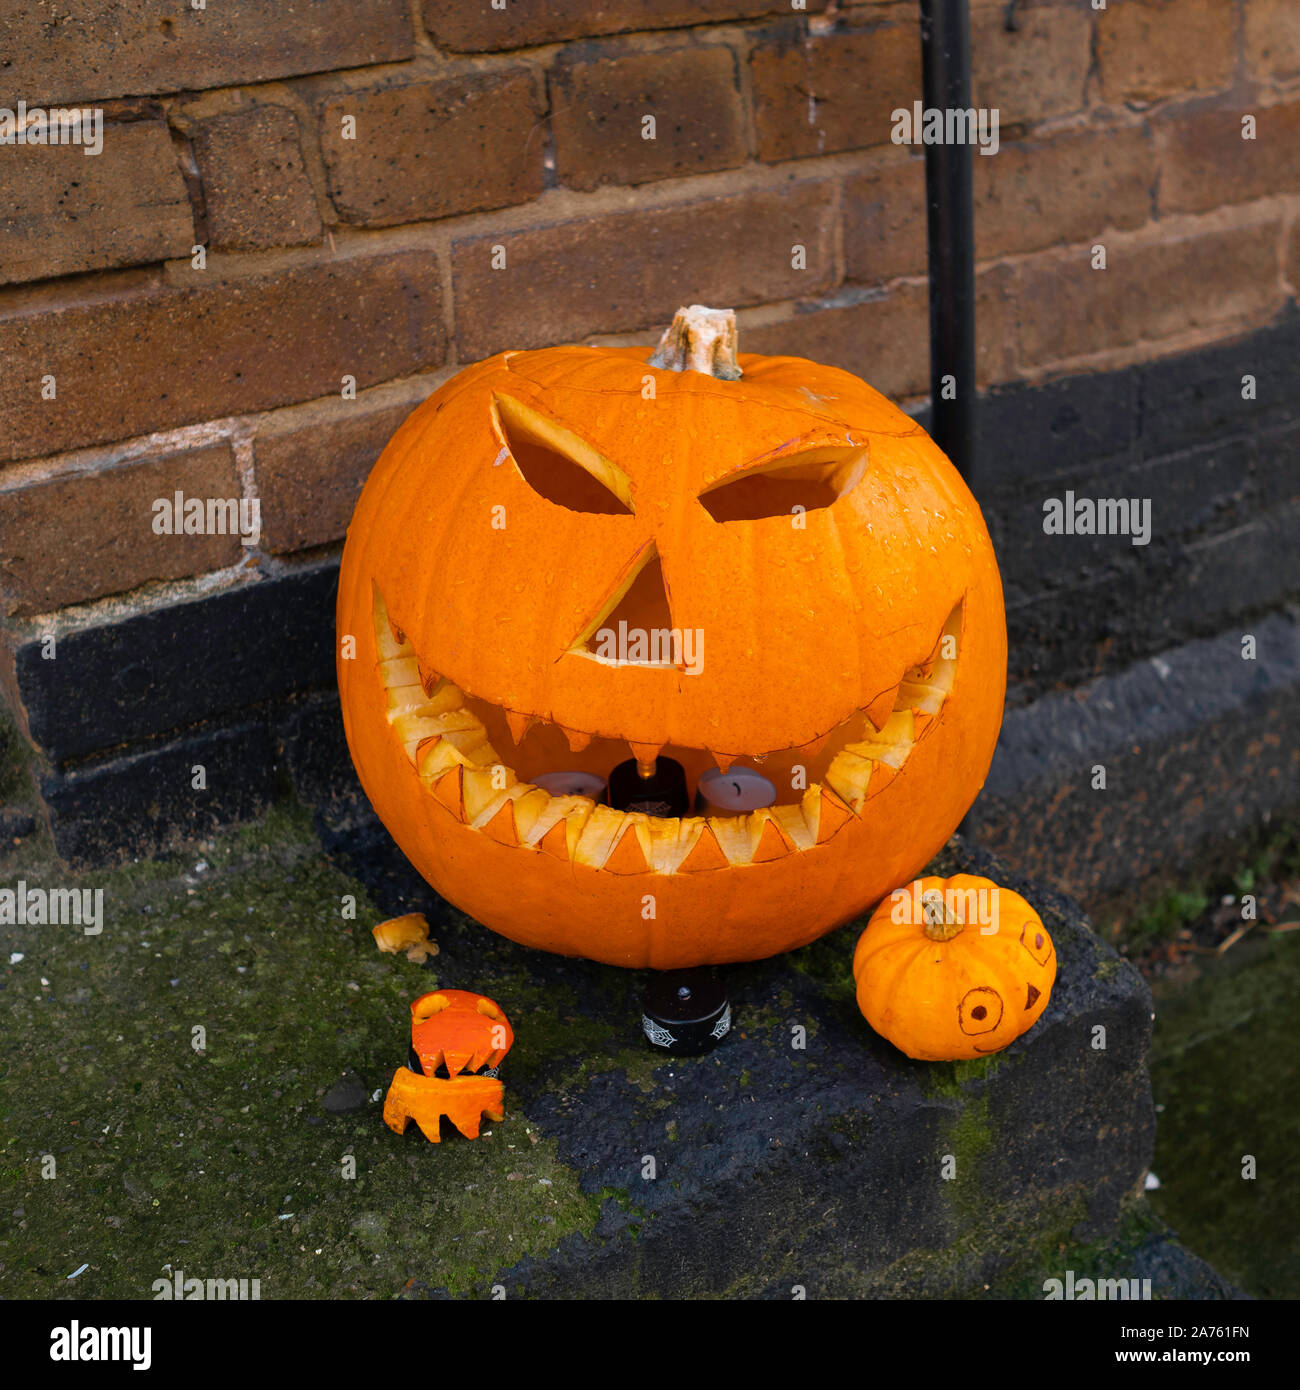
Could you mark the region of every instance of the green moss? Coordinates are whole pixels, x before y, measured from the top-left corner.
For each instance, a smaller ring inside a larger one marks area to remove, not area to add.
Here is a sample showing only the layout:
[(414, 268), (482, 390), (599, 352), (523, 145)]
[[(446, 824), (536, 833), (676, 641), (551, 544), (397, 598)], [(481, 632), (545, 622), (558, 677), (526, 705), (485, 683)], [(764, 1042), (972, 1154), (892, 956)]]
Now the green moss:
[[(26, 926), (7, 929), (8, 949), (24, 955), (10, 970), (0, 1107), (0, 1205), (17, 1215), (0, 1232), (0, 1259), (8, 1293), (19, 1298), (63, 1296), (68, 1274), (88, 1262), (75, 1287), (78, 1296), (143, 1298), (169, 1265), (203, 1277), (259, 1277), (264, 1297), (390, 1296), (411, 1279), (486, 1298), (492, 1274), (595, 1224), (603, 1197), (584, 1194), (550, 1138), (511, 1110), (511, 1078), (606, 1039), (608, 1029), (565, 1019), (563, 1009), (485, 971), (477, 987), (511, 1002), (519, 1038), (505, 1069), (507, 1116), (473, 1143), (454, 1135), (433, 1146), (413, 1126), (400, 1138), (382, 1126), (378, 1099), (356, 1114), (332, 1117), (321, 1106), (322, 1093), (351, 1068), (380, 1096), (406, 1054), (409, 1000), (439, 983), (436, 956), (425, 969), (376, 951), (368, 928), (379, 917), (358, 884), (325, 861), (302, 809), (289, 804), (184, 854), (95, 873), (70, 873), (37, 836), (3, 858), (3, 879), (104, 889), (105, 930), (93, 938), (68, 927)], [(54, 1155), (57, 1177), (41, 1178), (44, 1154)], [(348, 895), (358, 901), (355, 921), (341, 916)]]
[[(1270, 1298), (1300, 1298), (1300, 1256), (1292, 1235), (1300, 1225), (1300, 1112), (1294, 1100), (1300, 1090), (1294, 1020), (1295, 1000), (1300, 997), (1300, 938), (1295, 934), (1268, 936), (1259, 931), (1220, 957), (1205, 957), (1193, 982), (1159, 991), (1151, 1061), (1153, 1095), (1160, 1110), (1152, 1169), (1163, 1185), (1151, 1195), (1152, 1205), (1179, 1233), (1185, 1244), (1249, 1293)], [(1245, 1155), (1255, 1159), (1256, 1177), (1243, 1177)]]

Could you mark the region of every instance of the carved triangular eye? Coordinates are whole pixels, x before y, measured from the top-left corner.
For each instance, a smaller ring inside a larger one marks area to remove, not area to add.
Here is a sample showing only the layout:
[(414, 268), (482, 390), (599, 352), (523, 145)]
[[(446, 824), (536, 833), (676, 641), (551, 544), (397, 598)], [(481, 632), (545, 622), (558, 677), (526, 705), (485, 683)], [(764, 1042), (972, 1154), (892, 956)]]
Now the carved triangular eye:
[(701, 493), (699, 500), (715, 521), (726, 522), (753, 520), (776, 516), (789, 516), (828, 507), (854, 487), (865, 471), (867, 459), (866, 447), (828, 446), (791, 455), (723, 479)]
[(621, 470), (575, 434), (526, 405), (508, 396), (494, 396), (494, 407), (502, 439), (525, 481), (542, 497), (572, 511), (602, 514), (627, 514), (634, 511), (629, 480)]

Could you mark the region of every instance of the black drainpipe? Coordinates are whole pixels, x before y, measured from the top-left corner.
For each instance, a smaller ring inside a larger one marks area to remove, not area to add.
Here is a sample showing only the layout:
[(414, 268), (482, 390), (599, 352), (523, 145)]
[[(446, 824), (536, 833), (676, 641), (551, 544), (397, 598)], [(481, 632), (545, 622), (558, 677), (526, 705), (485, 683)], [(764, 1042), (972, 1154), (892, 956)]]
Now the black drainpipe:
[[(929, 282), (932, 436), (969, 484), (972, 476), (974, 436), (975, 375), (975, 309), (972, 187), (972, 144), (926, 144), (925, 149)], [(943, 111), (971, 107), (970, 26), (967, 0), (920, 0), (924, 107)], [(953, 378), (955, 395), (944, 399), (944, 378)]]

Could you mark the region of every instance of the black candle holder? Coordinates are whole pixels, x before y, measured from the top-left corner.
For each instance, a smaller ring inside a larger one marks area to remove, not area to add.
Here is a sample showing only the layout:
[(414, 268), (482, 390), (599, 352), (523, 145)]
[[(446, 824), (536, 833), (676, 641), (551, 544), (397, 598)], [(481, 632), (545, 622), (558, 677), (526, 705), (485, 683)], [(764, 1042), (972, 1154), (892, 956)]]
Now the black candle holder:
[(716, 973), (709, 969), (690, 969), (657, 973), (648, 983), (644, 992), (642, 1026), (649, 1045), (656, 1050), (679, 1056), (697, 1056), (709, 1052), (720, 1043), (731, 1027), (731, 1008), (725, 988)]
[(656, 759), (650, 777), (643, 776), (637, 761), (631, 758), (615, 766), (608, 778), (608, 802), (613, 809), (625, 812), (640, 812), (649, 815), (667, 818), (689, 816), (690, 804), (685, 771), (681, 764), (672, 758), (661, 756)]

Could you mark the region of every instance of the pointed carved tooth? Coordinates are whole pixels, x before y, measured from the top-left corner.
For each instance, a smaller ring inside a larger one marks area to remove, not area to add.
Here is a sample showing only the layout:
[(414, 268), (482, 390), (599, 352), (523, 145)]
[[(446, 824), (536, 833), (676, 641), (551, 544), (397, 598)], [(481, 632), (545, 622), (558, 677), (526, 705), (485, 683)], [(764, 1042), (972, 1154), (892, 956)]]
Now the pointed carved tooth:
[(572, 858), (575, 864), (581, 863), (593, 868), (603, 867), (627, 819), (625, 813), (598, 805), (593, 807), (583, 826), (573, 851)]
[(381, 661), (379, 665), (381, 679), (387, 688), (392, 689), (410, 685), (418, 685), (420, 680), (417, 663), (415, 657), (399, 657)]
[(654, 826), (660, 832), (655, 841), (656, 847), (654, 867), (657, 872), (668, 873), (678, 872), (682, 864), (698, 842), (705, 825), (703, 817), (682, 818), (655, 818)]
[(803, 806), (805, 817), (819, 845), (828, 841), (848, 822), (855, 819), (853, 809), (839, 796), (827, 786), (815, 786), (806, 793)]
[(414, 751), (419, 742), (428, 737), (472, 730), (482, 731), (482, 727), (469, 711), (451, 711), (437, 715), (426, 715), (416, 710), (401, 710), (390, 715), (391, 723), (399, 738), (407, 748), (408, 756), (414, 757)]
[(521, 843), (515, 813), (515, 802), (507, 798), (492, 817), (482, 827), (483, 833), (500, 844), (513, 848)]
[(458, 821), (464, 822), (466, 818), (463, 782), (463, 766), (457, 765), (446, 772), (434, 783), (431, 789), (434, 797), (454, 815)]
[(512, 740), (517, 747), (521, 744), (527, 732), (534, 722), (534, 716), (507, 710), (506, 718)]
[(772, 808), (767, 808), (752, 813), (748, 818), (751, 844), (750, 863), (763, 863), (782, 858), (794, 849), (794, 843), (785, 833), (780, 821), (772, 813)]
[(639, 764), (652, 765), (656, 762), (663, 748), (663, 743), (643, 743), (628, 741), (632, 756)]
[(602, 865), (606, 871), (626, 875), (649, 872), (650, 867), (649, 856), (645, 850), (649, 841), (648, 818), (637, 814), (623, 816), (625, 827)]
[(517, 781), (514, 771), (502, 764), (491, 767), (466, 767), (463, 778), (466, 819), (471, 823), (498, 800), (504, 791)]
[(709, 755), (714, 761), (719, 771), (725, 774), (742, 755), (728, 754), (708, 750)]
[(801, 851), (811, 848), (817, 843), (815, 826), (810, 827), (802, 804), (783, 804), (769, 808), (772, 815), (779, 823), (782, 831), (795, 849)]
[(918, 741), (933, 722), (935, 717), (933, 713), (914, 710), (914, 739)]
[(898, 688), (898, 709), (910, 709), (925, 714), (937, 714), (944, 701), (945, 691), (927, 681), (914, 680), (907, 678)]
[(530, 831), (546, 808), (551, 800), (550, 796), (543, 788), (526, 788), (514, 802), (514, 818), (520, 843), (527, 843)]
[(542, 837), (538, 845), (542, 851), (567, 863), (570, 859), (567, 836), (566, 821), (561, 817)]
[(574, 753), (579, 753), (585, 750), (594, 738), (592, 734), (571, 729), (565, 726), (560, 726), (566, 737), (570, 751)]
[(389, 620), (385, 602), (377, 587), (373, 585), (373, 611), (376, 645), (381, 660), (386, 660), (414, 655), (413, 649), (407, 649), (404, 637)]
[(413, 713), (423, 708), (427, 702), (427, 697), (421, 687), (417, 684), (386, 688), (386, 699), (390, 723), (400, 715)]
[(748, 821), (748, 816), (710, 818), (710, 823), (720, 847), (731, 864), (749, 864), (752, 851)]
[[(560, 858), (570, 859), (582, 828), (593, 809), (594, 803), (588, 798), (573, 796), (549, 797), (544, 812), (537, 817), (525, 836), (526, 843), (540, 843), (540, 847)], [(561, 836), (555, 834), (557, 826), (561, 828)]]
[(671, 873), (676, 871), (678, 865), (689, 848), (689, 843), (684, 843), (682, 837), (682, 826), (684, 822), (678, 818), (660, 817), (647, 818), (646, 827), (649, 848), (647, 854), (650, 869), (657, 873)]
[(712, 822), (706, 821), (695, 843), (680, 864), (678, 872), (687, 873), (708, 871), (729, 867), (729, 862), (722, 850), (715, 835)]
[(883, 729), (894, 710), (897, 687), (891, 687), (876, 696), (862, 708), (873, 727), (878, 730)]
[(875, 765), (873, 761), (846, 749), (837, 754), (832, 761), (825, 778), (825, 783), (856, 815), (861, 809)]

